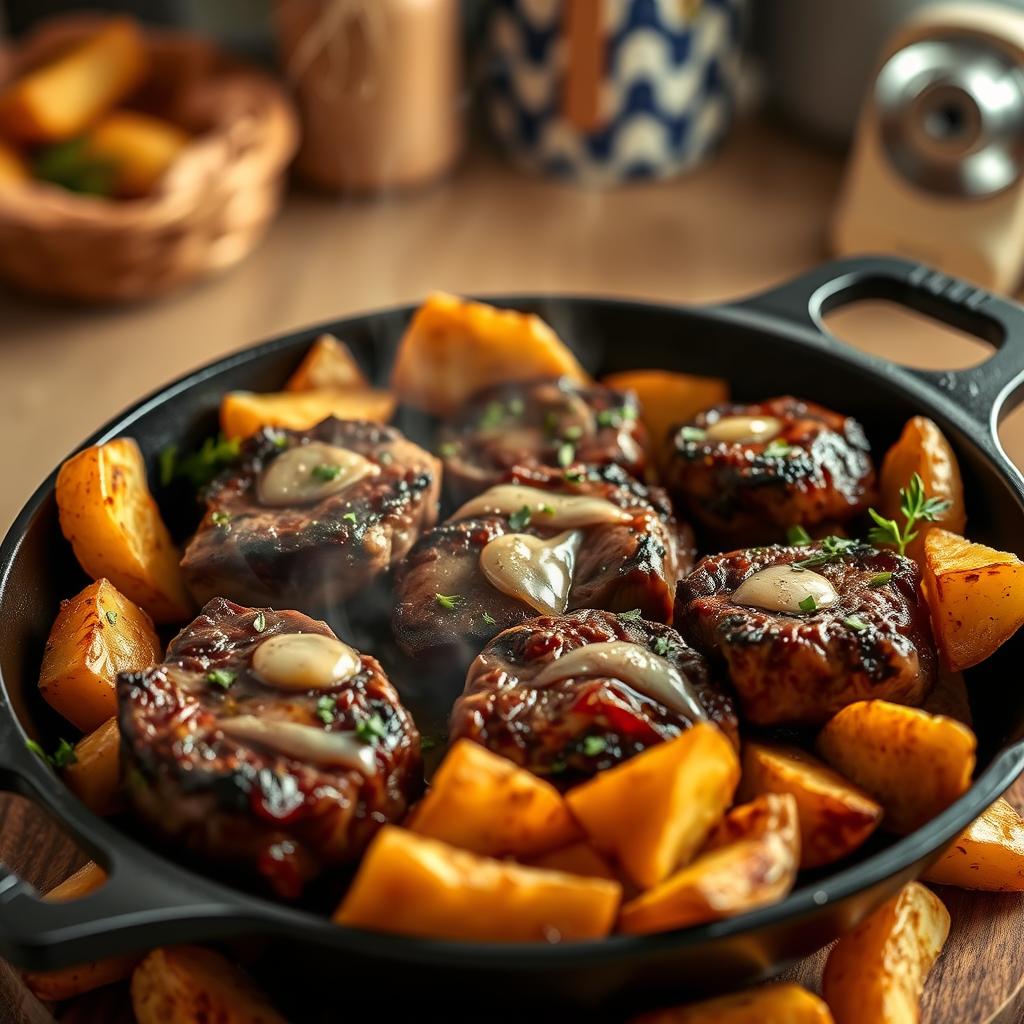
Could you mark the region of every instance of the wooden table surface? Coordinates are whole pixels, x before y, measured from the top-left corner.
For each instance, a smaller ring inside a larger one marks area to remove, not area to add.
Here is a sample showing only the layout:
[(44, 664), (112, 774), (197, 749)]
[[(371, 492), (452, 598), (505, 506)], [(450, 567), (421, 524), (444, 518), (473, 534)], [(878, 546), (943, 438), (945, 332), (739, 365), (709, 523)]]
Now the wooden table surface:
[[(258, 339), (314, 321), (419, 298), (433, 288), (465, 293), (548, 291), (622, 295), (679, 302), (716, 302), (762, 289), (826, 259), (825, 228), (841, 175), (841, 159), (761, 123), (741, 126), (718, 159), (686, 178), (658, 184), (633, 185), (611, 192), (583, 191), (524, 177), (485, 152), (474, 153), (451, 179), (420, 194), (377, 201), (341, 202), (296, 192), (256, 253), (231, 273), (160, 302), (121, 309), (59, 308), (0, 293), (0, 435), (10, 439), (1, 454), (0, 529), (6, 527), (30, 492), (62, 457), (99, 424), (144, 393), (197, 365)], [(1013, 1024), (1024, 1020), (1024, 1003), (1010, 1001), (1024, 976), (1024, 909), (1017, 897), (946, 893), (955, 919), (949, 952), (929, 983), (923, 1024)], [(983, 357), (985, 346), (878, 304), (836, 313), (829, 326), (852, 342), (912, 364), (938, 368), (966, 365)], [(0, 799), (0, 857), (45, 888), (68, 872), (77, 854), (45, 818), (17, 799)], [(26, 999), (5, 982), (0, 963), (0, 1020), (43, 1020), (27, 1000), (16, 1018), (9, 999)], [(1011, 416), (1004, 426), (1004, 444), (1018, 463), (1024, 463), (1024, 418)], [(812, 959), (799, 976), (813, 984), (820, 965)]]

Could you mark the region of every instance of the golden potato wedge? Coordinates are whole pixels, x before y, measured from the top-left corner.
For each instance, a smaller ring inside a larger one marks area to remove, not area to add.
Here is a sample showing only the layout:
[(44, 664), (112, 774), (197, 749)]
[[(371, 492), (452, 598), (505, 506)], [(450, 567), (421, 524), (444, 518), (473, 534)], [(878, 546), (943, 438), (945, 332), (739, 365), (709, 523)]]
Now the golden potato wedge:
[(657, 369), (627, 371), (611, 374), (602, 379), (602, 383), (611, 388), (632, 391), (637, 395), (641, 406), (641, 418), (648, 432), (653, 453), (657, 462), (661, 465), (671, 450), (670, 432), (672, 428), (691, 420), (696, 414), (729, 398), (728, 382), (722, 379), (697, 376)]
[(580, 838), (581, 833), (558, 790), (551, 784), (465, 737), (452, 746), (433, 778), (430, 790), (418, 806), (408, 826), (414, 832), (484, 856), (528, 858), (566, 845)]
[(310, 347), (302, 361), (286, 383), (285, 390), (290, 391), (303, 391), (334, 388), (369, 388), (370, 384), (347, 345), (332, 335), (326, 333), (319, 336)]
[[(145, 609), (156, 622), (177, 622), (189, 617), (193, 606), (186, 591), (179, 566), (179, 556), (149, 489), (142, 455), (134, 439), (120, 438), (88, 448), (67, 460), (57, 474), (56, 495), (61, 529), (84, 570), (96, 580), (106, 577), (126, 598)], [(109, 716), (108, 712), (85, 728), (94, 728)]]
[(777, 983), (697, 1003), (647, 1014), (635, 1019), (634, 1024), (835, 1024), (827, 1005), (820, 998), (795, 983)]
[(0, 190), (15, 187), (19, 187), (30, 181), (31, 175), (27, 164), (21, 154), (11, 147), (0, 141)]
[(528, 866), (587, 877), (603, 878), (615, 881), (620, 880), (608, 863), (594, 848), (589, 842), (581, 841), (526, 860)]
[(100, 578), (71, 599), (64, 601), (50, 632), (44, 651), (39, 681), (41, 696), (58, 712), (83, 731), (97, 730), (117, 713), (115, 678), (120, 671), (139, 671), (159, 661), (162, 649), (149, 616), (117, 590), (108, 580)]
[(900, 437), (885, 455), (880, 472), (880, 507), (883, 515), (902, 524), (904, 520), (899, 491), (908, 487), (914, 474), (919, 474), (927, 497), (951, 502), (949, 508), (933, 522), (920, 522), (916, 528), (917, 535), (907, 546), (906, 555), (922, 563), (925, 537), (933, 528), (942, 528), (961, 534), (967, 524), (962, 479), (957, 459), (949, 442), (935, 423), (924, 416), (915, 416), (906, 423)]
[(1024, 820), (1010, 802), (1000, 798), (954, 840), (944, 853), (921, 877), (928, 882), (950, 885), (965, 889), (1002, 892), (1024, 892)]
[(97, 863), (89, 861), (84, 865), (62, 882), (45, 894), (44, 900), (48, 902), (70, 902), (81, 898), (99, 889), (106, 881), (107, 877), (106, 873)]
[(72, 998), (93, 990), (128, 978), (142, 958), (142, 954), (130, 954), (88, 962), (74, 967), (51, 971), (40, 972), (26, 971), (23, 976), (28, 987), (40, 999), (54, 1002)]
[(805, 869), (829, 864), (846, 856), (861, 845), (874, 832), (882, 818), (882, 808), (866, 794), (816, 758), (799, 748), (768, 742), (748, 740), (743, 743), (742, 774), (737, 799), (747, 801), (766, 793), (784, 793), (792, 795), (796, 801), (800, 834), (800, 867)]
[(951, 718), (880, 700), (856, 702), (837, 713), (822, 729), (816, 743), (818, 753), (830, 765), (877, 800), (884, 810), (882, 827), (888, 831), (906, 835), (944, 810), (969, 788), (975, 764), (976, 738), (969, 728)]
[(922, 885), (912, 881), (835, 945), (828, 958), (822, 980), (822, 992), (837, 1024), (910, 1024), (919, 1020), (919, 1001), (927, 975), (942, 949), (949, 931), (951, 917), (940, 899)]
[(413, 317), (401, 341), (391, 377), (391, 386), (402, 402), (443, 417), (455, 413), (471, 395), (488, 386), (511, 381), (564, 376), (578, 383), (589, 383), (589, 378), (575, 357), (548, 325), (536, 315), (502, 309), (439, 292), (429, 295)]
[(221, 1024), (286, 1024), (286, 1019), (276, 1011), (266, 996), (247, 975), (219, 953), (195, 945), (155, 949), (135, 968), (131, 983), (131, 1000), (137, 1024), (195, 1024), (201, 1020)]
[(85, 142), (85, 151), (89, 157), (107, 163), (113, 170), (113, 194), (122, 198), (137, 198), (149, 194), (174, 161), (179, 157), (190, 141), (189, 135), (176, 125), (160, 118), (134, 111), (120, 110), (107, 115), (88, 132)]
[(7, 86), (0, 94), (0, 132), (10, 138), (29, 143), (57, 142), (78, 136), (140, 83), (147, 70), (147, 54), (137, 23), (127, 18), (111, 19), (99, 30), (62, 53), (57, 58), (30, 71)]
[(565, 800), (599, 852), (611, 857), (638, 886), (646, 888), (657, 884), (692, 857), (729, 806), (739, 779), (739, 762), (733, 746), (721, 731), (709, 723), (699, 723), (672, 741), (660, 744), (570, 790)]
[(120, 808), (120, 739), (117, 719), (113, 716), (75, 745), (75, 761), (64, 769), (63, 776), (65, 782), (84, 804), (99, 815), (110, 815)]
[(453, 939), (502, 942), (592, 939), (609, 934), (621, 899), (621, 887), (613, 881), (544, 870), (479, 856), (389, 825), (381, 830), (368, 848), (351, 888), (333, 917), (338, 924), (404, 934)]
[(308, 429), (331, 415), (340, 419), (363, 420), (385, 423), (391, 419), (396, 406), (395, 396), (391, 392), (361, 388), (331, 388), (306, 391), (272, 393), (230, 392), (221, 401), (220, 414), (221, 430), (228, 439), (248, 437), (264, 426), (280, 427), (297, 430)]
[(619, 931), (635, 934), (663, 931), (721, 919), (777, 902), (786, 896), (794, 884), (799, 866), (799, 831), (796, 800), (792, 795), (768, 793), (733, 809), (716, 828), (703, 852), (692, 862), (623, 906), (619, 922)]
[(924, 543), (923, 590), (929, 606), (937, 644), (948, 669), (960, 671), (984, 661), (1024, 624), (1024, 563), (1013, 554), (975, 543), (942, 528), (929, 531)]

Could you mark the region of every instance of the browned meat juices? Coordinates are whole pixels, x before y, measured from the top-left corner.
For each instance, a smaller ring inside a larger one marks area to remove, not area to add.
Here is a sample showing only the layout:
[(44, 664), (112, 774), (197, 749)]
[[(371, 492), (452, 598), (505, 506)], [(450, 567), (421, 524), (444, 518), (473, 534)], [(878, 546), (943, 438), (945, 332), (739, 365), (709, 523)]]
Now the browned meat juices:
[(591, 465), (616, 464), (643, 480), (646, 438), (635, 395), (598, 386), (582, 387), (564, 378), (509, 383), (489, 388), (476, 395), (442, 430), (440, 452), (445, 462), (446, 487), (456, 501), (463, 501), (497, 483), (513, 468), (539, 466), (564, 467), (579, 462)]
[(162, 665), (118, 678), (119, 720), (129, 801), (152, 829), (213, 862), (240, 867), (261, 878), (280, 898), (296, 898), (305, 884), (324, 870), (353, 861), (382, 823), (400, 820), (421, 782), (419, 734), (377, 661), (339, 642), (326, 625), (296, 612), (253, 609), (216, 598), (172, 642)]
[(791, 397), (782, 397), (751, 405), (725, 404), (708, 410), (677, 430), (665, 482), (672, 496), (713, 539), (728, 544), (768, 543), (784, 539), (789, 526), (800, 525), (819, 535), (864, 512), (874, 498), (875, 475), (863, 429), (857, 421), (816, 404)]
[(849, 540), (832, 538), (806, 547), (771, 546), (706, 556), (679, 585), (675, 625), (690, 643), (725, 665), (747, 720), (760, 725), (818, 725), (846, 705), (862, 699), (881, 698), (899, 703), (919, 704), (927, 694), (936, 676), (936, 658), (927, 609), (920, 593), (920, 571), (911, 559)]
[(264, 430), (245, 442), (238, 463), (215, 480), (206, 492), (207, 513), (188, 546), (182, 564), (188, 586), (199, 602), (221, 595), (244, 603), (284, 605), (310, 610), (325, 609), (351, 598), (404, 556), (421, 532), (436, 522), (440, 482), (439, 461), (393, 428), (367, 422), (328, 419), (307, 431)]
[(535, 618), (497, 635), (470, 667), (464, 693), (453, 709), (450, 738), (469, 737), (536, 773), (572, 781), (623, 761), (654, 744), (676, 737), (698, 719), (711, 719), (737, 741), (737, 722), (730, 698), (710, 683), (704, 658), (688, 646), (674, 629), (629, 613), (616, 615), (605, 611), (583, 610), (566, 615)]

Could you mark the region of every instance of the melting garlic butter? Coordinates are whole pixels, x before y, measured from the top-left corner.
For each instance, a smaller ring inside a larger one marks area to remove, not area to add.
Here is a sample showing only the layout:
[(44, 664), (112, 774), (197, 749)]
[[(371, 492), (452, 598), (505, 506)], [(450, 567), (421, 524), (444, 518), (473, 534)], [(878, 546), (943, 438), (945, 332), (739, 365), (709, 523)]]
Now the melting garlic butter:
[(547, 539), (519, 533), (505, 534), (490, 541), (481, 551), (480, 566), (487, 580), (498, 590), (529, 605), (541, 614), (561, 615), (566, 611), (579, 549), (584, 535), (581, 530), (569, 530)]
[(288, 721), (261, 718), (251, 715), (243, 715), (221, 720), (220, 729), (229, 737), (258, 744), (299, 760), (325, 765), (341, 765), (355, 769), (366, 775), (374, 775), (376, 771), (376, 760), (373, 746), (365, 743), (353, 732), (332, 732), (319, 727)]
[(619, 679), (634, 689), (677, 713), (694, 720), (705, 719), (707, 715), (694, 689), (670, 661), (657, 655), (638, 644), (625, 641), (613, 641), (588, 644), (567, 653), (547, 665), (530, 684), (535, 687), (543, 687), (562, 680), (575, 677), (603, 677)]
[(252, 658), (252, 669), (263, 682), (278, 689), (302, 691), (331, 688), (357, 674), (361, 668), (361, 658), (353, 648), (332, 637), (310, 633), (289, 633), (276, 635), (265, 640), (256, 648)]
[(484, 515), (511, 515), (525, 508), (529, 509), (534, 525), (563, 530), (630, 521), (633, 515), (602, 498), (582, 495), (566, 495), (518, 484), (502, 484), (491, 488), (464, 504), (453, 516), (455, 520)]
[(362, 479), (380, 474), (380, 467), (356, 452), (345, 448), (315, 441), (287, 449), (275, 458), (263, 472), (257, 484), (257, 495), (262, 506), (281, 507), (310, 504), (348, 488)]
[[(787, 565), (774, 565), (758, 571), (744, 580), (732, 595), (732, 599), (735, 604), (791, 614), (800, 614), (806, 610), (815, 610), (830, 607), (839, 601), (839, 595), (829, 580), (820, 574), (808, 569), (800, 569)], [(813, 599), (814, 605), (811, 609), (801, 608), (801, 604), (809, 598)]]
[(768, 443), (781, 432), (783, 424), (778, 418), (769, 416), (748, 416), (737, 415), (722, 417), (705, 429), (705, 437), (707, 441), (733, 444)]

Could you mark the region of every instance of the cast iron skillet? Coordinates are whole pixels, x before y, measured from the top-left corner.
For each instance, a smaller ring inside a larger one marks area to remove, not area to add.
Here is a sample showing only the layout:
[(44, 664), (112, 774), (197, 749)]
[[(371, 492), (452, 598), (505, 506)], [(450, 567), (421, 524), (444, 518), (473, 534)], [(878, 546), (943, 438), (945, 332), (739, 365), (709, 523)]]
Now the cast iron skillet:
[[(980, 747), (977, 781), (956, 804), (908, 838), (882, 842), (854, 864), (810, 880), (779, 905), (717, 923), (672, 933), (551, 947), (443, 943), (352, 931), (292, 907), (279, 905), (196, 873), (88, 811), (25, 745), (27, 733), (54, 744), (60, 726), (35, 692), (41, 649), (60, 600), (85, 584), (57, 527), (52, 473), (21, 512), (0, 549), (0, 785), (28, 796), (48, 809), (110, 873), (109, 884), (80, 902), (43, 904), (25, 882), (6, 872), (0, 873), (0, 954), (27, 968), (47, 969), (154, 945), (247, 937), (264, 939), (277, 976), (332, 985), (357, 978), (363, 991), (386, 991), (389, 1008), (407, 992), (420, 1006), (451, 1007), (500, 992), (509, 1007), (527, 999), (611, 1007), (620, 997), (633, 1006), (759, 980), (835, 938), (926, 866), (955, 834), (992, 802), (1024, 768), (1024, 688), (1018, 683), (1024, 636), (1011, 640), (994, 659), (967, 674)], [(995, 423), (1024, 393), (1024, 309), (917, 264), (867, 258), (834, 263), (750, 300), (714, 308), (683, 308), (590, 298), (512, 297), (501, 304), (538, 311), (597, 373), (652, 365), (730, 378), (737, 397), (756, 399), (791, 391), (861, 418), (879, 455), (911, 414), (924, 413), (938, 422), (957, 448), (966, 483), (971, 537), (1020, 552), (1024, 535), (1024, 481), (1001, 451)], [(139, 403), (90, 438), (87, 445), (125, 434), (138, 439), (153, 471), (157, 454), (166, 444), (194, 445), (214, 429), (219, 398), (226, 390), (279, 388), (316, 334), (328, 329), (346, 340), (376, 379), (383, 379), (410, 309), (402, 308), (317, 326), (232, 355), (191, 374)], [(912, 371), (848, 348), (824, 331), (822, 315), (839, 304), (866, 296), (894, 300), (978, 335), (995, 346), (990, 359), (969, 370), (939, 373)], [(453, 694), (432, 694), (430, 680), (405, 695), (418, 719), (442, 719)], [(422, 437), (423, 423), (408, 419), (402, 426)]]

